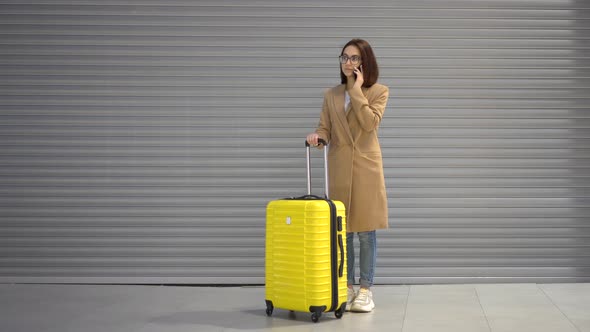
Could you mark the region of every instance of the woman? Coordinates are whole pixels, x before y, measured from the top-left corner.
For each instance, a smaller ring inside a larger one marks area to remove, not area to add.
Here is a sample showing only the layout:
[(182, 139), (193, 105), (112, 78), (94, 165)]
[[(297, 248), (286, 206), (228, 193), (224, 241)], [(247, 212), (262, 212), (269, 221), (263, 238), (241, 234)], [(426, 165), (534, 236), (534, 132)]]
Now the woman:
[[(385, 110), (389, 92), (387, 87), (377, 83), (378, 73), (377, 62), (371, 47), (364, 39), (353, 39), (344, 46), (339, 57), (341, 84), (327, 91), (324, 96), (323, 106), (318, 126), (315, 132), (308, 135), (307, 140), (310, 145), (317, 146), (320, 137), (330, 144), (328, 153), (330, 198), (345, 203), (347, 214), (347, 235), (348, 293), (347, 310), (359, 312), (371, 312), (375, 307), (370, 289), (373, 283), (376, 255), (376, 229), (388, 228), (388, 209), (380, 144), (378, 140), (378, 128)], [(358, 236), (360, 247), (360, 288), (357, 294), (354, 289), (355, 277), (354, 233)]]

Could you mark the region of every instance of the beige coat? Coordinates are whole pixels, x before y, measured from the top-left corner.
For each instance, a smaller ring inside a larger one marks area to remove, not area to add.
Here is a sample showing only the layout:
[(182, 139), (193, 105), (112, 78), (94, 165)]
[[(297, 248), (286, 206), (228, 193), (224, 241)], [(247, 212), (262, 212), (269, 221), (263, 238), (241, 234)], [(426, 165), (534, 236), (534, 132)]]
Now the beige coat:
[(369, 88), (362, 88), (362, 93), (357, 90), (349, 91), (350, 101), (348, 109), (344, 111), (345, 95), (345, 85), (339, 85), (327, 91), (324, 96), (324, 103), (316, 133), (329, 143), (328, 161), (329, 165), (329, 193), (331, 199), (342, 201), (346, 205), (347, 217), (347, 232), (364, 232), (388, 227), (388, 206), (384, 179), (381, 149), (378, 140), (378, 129), (388, 100), (389, 90), (385, 85), (375, 84)]

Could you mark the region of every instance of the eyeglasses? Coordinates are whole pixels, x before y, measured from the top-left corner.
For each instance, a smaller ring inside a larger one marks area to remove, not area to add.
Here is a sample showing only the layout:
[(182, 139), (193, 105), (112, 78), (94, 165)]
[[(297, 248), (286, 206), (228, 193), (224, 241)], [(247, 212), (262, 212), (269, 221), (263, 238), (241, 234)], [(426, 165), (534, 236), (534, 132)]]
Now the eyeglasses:
[(353, 65), (355, 65), (359, 63), (361, 59), (361, 57), (356, 55), (354, 55), (350, 57), (346, 55), (342, 55), (338, 57), (341, 64), (345, 64), (350, 60)]

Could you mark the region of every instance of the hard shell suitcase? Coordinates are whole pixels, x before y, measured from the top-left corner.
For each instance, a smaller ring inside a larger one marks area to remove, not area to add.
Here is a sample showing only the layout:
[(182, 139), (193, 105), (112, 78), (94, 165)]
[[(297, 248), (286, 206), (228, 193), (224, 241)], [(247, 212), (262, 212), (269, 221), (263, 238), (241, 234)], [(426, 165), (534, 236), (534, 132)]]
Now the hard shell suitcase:
[(294, 311), (311, 312), (311, 320), (316, 323), (324, 312), (334, 311), (337, 318), (341, 318), (345, 311), (347, 298), (345, 205), (341, 202), (328, 199), (327, 147), (322, 139), (324, 146), (325, 198), (311, 195), (311, 181), (310, 148), (306, 141), (307, 160), (308, 194), (300, 197), (275, 200), (268, 203), (266, 210), (266, 233), (265, 288), (266, 312), (268, 316), (272, 315), (274, 308), (284, 309)]

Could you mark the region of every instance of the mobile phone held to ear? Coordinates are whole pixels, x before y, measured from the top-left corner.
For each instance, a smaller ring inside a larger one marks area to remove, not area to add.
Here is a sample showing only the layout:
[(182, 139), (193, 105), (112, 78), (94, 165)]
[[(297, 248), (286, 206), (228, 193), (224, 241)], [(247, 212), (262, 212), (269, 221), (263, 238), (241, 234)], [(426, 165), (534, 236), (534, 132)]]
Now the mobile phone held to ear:
[(354, 71), (353, 70), (353, 74), (356, 81), (357, 78), (357, 75), (356, 70), (360, 68), (360, 66), (358, 67), (356, 67)]
[[(358, 67), (355, 68), (358, 69), (362, 74), (362, 64)], [(353, 72), (355, 80), (357, 79), (357, 73), (355, 72)]]

